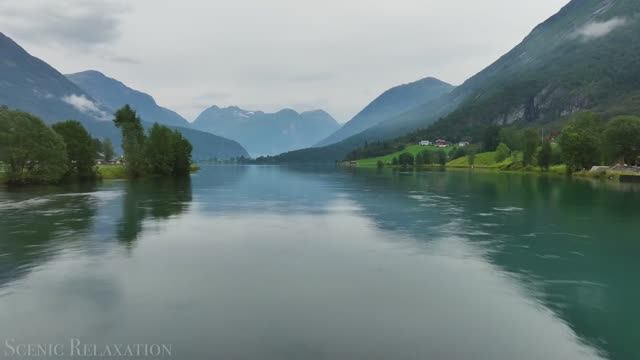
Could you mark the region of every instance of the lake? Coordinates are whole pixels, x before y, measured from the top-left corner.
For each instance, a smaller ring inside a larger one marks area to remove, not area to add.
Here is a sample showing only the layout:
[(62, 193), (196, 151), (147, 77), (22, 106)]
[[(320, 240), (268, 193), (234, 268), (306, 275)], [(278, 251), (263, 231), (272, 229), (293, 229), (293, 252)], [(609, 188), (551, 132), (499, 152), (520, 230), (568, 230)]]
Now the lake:
[(166, 344), (164, 358), (197, 359), (640, 359), (640, 235), (640, 187), (535, 176), (463, 172), (402, 172), (303, 167), (205, 166), (189, 180), (110, 181), (99, 184), (0, 191), (0, 357), (13, 358), (29, 344), (61, 344), (65, 356), (80, 342), (100, 351), (114, 344)]

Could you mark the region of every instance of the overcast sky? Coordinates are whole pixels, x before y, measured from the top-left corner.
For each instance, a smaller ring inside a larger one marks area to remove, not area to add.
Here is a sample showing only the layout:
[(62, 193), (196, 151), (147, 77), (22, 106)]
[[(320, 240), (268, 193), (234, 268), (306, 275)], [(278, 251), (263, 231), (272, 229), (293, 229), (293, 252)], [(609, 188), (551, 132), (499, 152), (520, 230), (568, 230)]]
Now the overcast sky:
[(250, 110), (274, 111), (286, 107), (301, 111), (318, 108), (326, 109), (340, 122), (347, 121), (380, 93), (393, 86), (430, 76), (455, 84), (459, 84), (495, 60), (523, 39), (532, 28), (559, 10), (569, 0), (313, 0), (191, 0), (169, 1), (147, 0), (124, 1), (120, 0), (0, 0), (0, 30), (18, 42), (32, 54), (43, 59), (64, 73), (95, 69), (154, 96), (159, 104), (174, 109), (191, 121), (209, 105), (237, 105)]

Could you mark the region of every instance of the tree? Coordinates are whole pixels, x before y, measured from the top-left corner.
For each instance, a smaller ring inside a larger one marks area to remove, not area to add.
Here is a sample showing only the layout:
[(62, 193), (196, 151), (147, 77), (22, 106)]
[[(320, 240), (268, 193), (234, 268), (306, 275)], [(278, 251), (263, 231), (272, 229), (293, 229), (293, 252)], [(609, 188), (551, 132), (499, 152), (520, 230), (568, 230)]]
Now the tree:
[(105, 138), (102, 142), (102, 150), (103, 156), (105, 161), (110, 161), (114, 158), (115, 154), (114, 148), (112, 142), (109, 138)]
[(438, 153), (438, 161), (439, 165), (444, 166), (446, 165), (447, 159), (447, 155), (445, 151), (443, 150), (439, 150)]
[(550, 167), (552, 160), (552, 147), (550, 142), (548, 141), (544, 141), (540, 150), (537, 157), (538, 163), (541, 169), (548, 171)]
[(513, 128), (508, 127), (506, 128), (502, 128), (499, 133), (499, 141), (505, 144), (510, 150), (514, 151), (523, 149), (522, 142), (522, 134), (517, 130)]
[(470, 149), (467, 156), (468, 164), (470, 167), (474, 167), (475, 163), (475, 159), (476, 153), (475, 149)]
[(145, 158), (147, 162), (149, 172), (156, 175), (171, 175), (173, 171), (175, 159), (174, 150), (174, 139), (173, 132), (167, 127), (155, 123), (149, 131), (145, 148)]
[(621, 116), (615, 118), (609, 122), (604, 132), (604, 147), (608, 159), (614, 161), (623, 160), (625, 164), (636, 164), (640, 153), (640, 118), (633, 116)]
[(72, 120), (57, 123), (52, 126), (53, 130), (62, 137), (66, 145), (67, 159), (67, 176), (77, 176), (81, 178), (93, 178), (96, 174), (95, 168), (96, 150), (96, 144), (90, 135), (80, 122)]
[(20, 184), (29, 183), (46, 183), (59, 181), (67, 170), (67, 158), (65, 144), (61, 136), (48, 127), (38, 118), (25, 112), (15, 111), (2, 107), (0, 111), (0, 160), (6, 164), (8, 182)]
[(186, 139), (183, 136), (178, 130), (174, 130), (173, 137), (173, 144), (174, 148), (173, 151), (174, 157), (173, 176), (184, 176), (189, 174), (191, 165), (192, 155), (192, 144)]
[(539, 141), (538, 140), (538, 136), (536, 131), (532, 129), (527, 129), (523, 135), (523, 143), (524, 147), (523, 152), (523, 164), (526, 166), (532, 165), (537, 149)]
[(397, 166), (399, 163), (399, 161), (397, 157), (393, 157), (392, 161), (392, 165), (395, 166)]
[[(170, 129), (166, 126), (155, 123), (149, 131), (147, 138), (145, 149), (146, 158), (149, 172), (154, 175), (158, 175), (169, 176), (167, 175), (181, 176), (188, 175), (190, 171), (192, 146), (189, 141), (185, 139), (179, 131)], [(238, 162), (244, 162), (243, 157)]]
[(126, 105), (115, 113), (114, 123), (122, 132), (122, 147), (124, 151), (124, 156), (127, 173), (132, 177), (138, 177), (144, 174), (146, 167), (146, 162), (144, 157), (145, 153), (145, 136), (141, 121), (134, 110), (128, 105)]
[(500, 127), (496, 125), (489, 125), (485, 130), (483, 136), (483, 147), (486, 152), (494, 151), (500, 143), (499, 134), (500, 136)]
[(399, 163), (399, 165), (405, 167), (414, 165), (414, 157), (411, 153), (407, 152), (403, 152), (405, 153), (400, 154), (398, 159)]
[(454, 160), (463, 157), (467, 155), (467, 149), (466, 151), (465, 147), (456, 147), (450, 152), (451, 156), (451, 160)]
[(562, 150), (564, 160), (567, 166), (567, 170), (570, 172), (581, 169), (589, 168), (598, 163), (599, 158), (600, 136), (599, 138), (600, 128), (600, 120), (599, 116), (593, 113), (587, 112), (575, 115), (563, 129), (559, 138), (559, 142)]
[(378, 166), (376, 167), (380, 169), (384, 167), (384, 162), (382, 160), (378, 160), (376, 165)]
[(427, 165), (433, 164), (435, 162), (434, 159), (433, 152), (429, 150), (424, 150), (420, 153), (423, 159), (423, 163)]
[(502, 162), (507, 159), (510, 155), (511, 154), (511, 150), (505, 143), (501, 142), (496, 149), (495, 156), (495, 161), (499, 163)]
[(420, 166), (424, 165), (424, 158), (422, 154), (423, 153), (417, 153), (415, 157), (415, 164), (416, 166)]

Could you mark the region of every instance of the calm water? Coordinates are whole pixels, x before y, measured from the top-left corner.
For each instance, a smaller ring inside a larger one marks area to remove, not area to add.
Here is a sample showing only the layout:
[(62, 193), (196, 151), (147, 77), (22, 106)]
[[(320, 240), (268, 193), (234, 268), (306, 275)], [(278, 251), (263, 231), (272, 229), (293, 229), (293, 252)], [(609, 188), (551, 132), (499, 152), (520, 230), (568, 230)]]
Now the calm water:
[(548, 178), (459, 172), (402, 173), (271, 167), (211, 167), (205, 167), (189, 181), (108, 182), (95, 186), (0, 191), (0, 358), (6, 356), (7, 344), (68, 343), (73, 337), (90, 344), (170, 344), (173, 359), (640, 359), (640, 189)]

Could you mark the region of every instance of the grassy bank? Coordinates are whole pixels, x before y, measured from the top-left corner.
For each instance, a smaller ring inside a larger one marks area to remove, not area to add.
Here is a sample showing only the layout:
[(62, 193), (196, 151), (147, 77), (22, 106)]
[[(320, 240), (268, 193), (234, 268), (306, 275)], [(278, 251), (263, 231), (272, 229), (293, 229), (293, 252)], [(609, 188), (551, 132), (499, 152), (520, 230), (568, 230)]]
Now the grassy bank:
[[(567, 172), (566, 164), (557, 164), (550, 167), (548, 171), (545, 171), (536, 166), (524, 166), (522, 160), (522, 152), (516, 152), (503, 161), (496, 161), (496, 152), (477, 153), (472, 165), (469, 164), (469, 157), (465, 156), (449, 161), (444, 168), (453, 169), (463, 169), (518, 173), (534, 173), (566, 176)], [(358, 167), (378, 167), (378, 161), (382, 161), (386, 167), (391, 167), (393, 158), (398, 156), (404, 152), (409, 152), (414, 156), (426, 148), (428, 148), (416, 145), (405, 148), (405, 150), (381, 157), (359, 160), (357, 162)], [(621, 176), (640, 176), (640, 174), (628, 172), (613, 171), (612, 170), (595, 172), (585, 171), (574, 172), (572, 175), (576, 177), (605, 180), (619, 181)], [(420, 169), (440, 168), (440, 165), (427, 165), (414, 168)]]
[(376, 167), (380, 160), (386, 166), (392, 165), (393, 158), (397, 158), (401, 154), (406, 152), (412, 154), (415, 158), (415, 156), (423, 151), (428, 150), (435, 152), (438, 151), (443, 150), (448, 153), (455, 147), (451, 147), (439, 148), (434, 146), (409, 145), (402, 150), (394, 153), (383, 156), (358, 160), (358, 166), (365, 167)]
[[(126, 170), (124, 165), (98, 165), (97, 167), (98, 177), (104, 180), (123, 179), (127, 178)], [(191, 173), (197, 172), (201, 168), (196, 164), (191, 164), (190, 169)]]
[[(550, 167), (549, 171), (544, 171), (535, 166), (524, 166), (522, 162), (522, 153), (517, 151), (503, 161), (496, 161), (496, 152), (485, 152), (476, 154), (472, 165), (469, 164), (469, 156), (465, 156), (449, 161), (444, 168), (455, 169), (468, 169), (504, 172), (533, 173), (544, 173), (558, 175), (566, 175), (566, 166), (562, 164), (554, 165)], [(411, 146), (404, 150), (382, 157), (366, 159), (357, 161), (358, 167), (376, 167), (380, 159), (386, 166), (391, 166), (393, 157), (397, 157), (404, 152), (409, 152), (414, 155), (429, 147), (417, 146)], [(439, 167), (438, 165), (427, 165), (417, 168), (428, 168)], [(589, 176), (590, 173), (584, 172), (578, 176)], [(447, 151), (451, 150), (452, 147), (443, 149)], [(438, 148), (433, 147), (436, 151)]]

